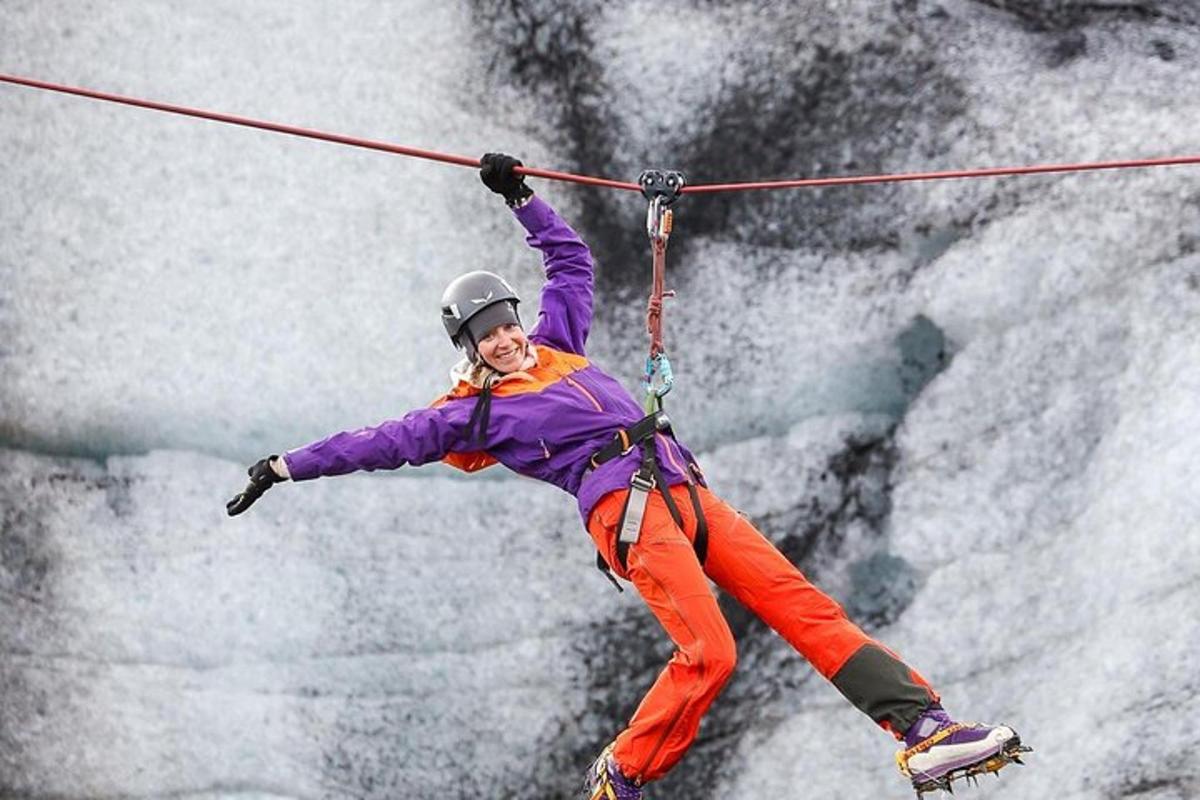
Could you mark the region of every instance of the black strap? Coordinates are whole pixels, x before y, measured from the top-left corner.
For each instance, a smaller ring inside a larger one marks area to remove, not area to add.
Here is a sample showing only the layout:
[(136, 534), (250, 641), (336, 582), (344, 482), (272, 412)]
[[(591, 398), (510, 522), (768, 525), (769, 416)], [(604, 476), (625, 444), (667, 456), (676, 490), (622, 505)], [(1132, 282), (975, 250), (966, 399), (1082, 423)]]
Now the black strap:
[(466, 442), (472, 442), (478, 435), (478, 442), (481, 447), (486, 446), (487, 436), (487, 430), (490, 419), (490, 408), (492, 396), (492, 385), (493, 375), (489, 374), (485, 379), (482, 392), (472, 410), (465, 433)]
[(703, 565), (706, 559), (708, 542), (708, 528), (706, 518), (703, 512), (698, 491), (694, 482), (690, 481), (687, 484), (689, 494), (691, 498), (697, 523), (693, 545), (699, 563)]
[(614, 586), (618, 592), (623, 593), (624, 589), (616, 580), (611, 571), (601, 552), (597, 550), (596, 557), (596, 566)]
[(595, 468), (626, 453), (635, 446), (641, 444), (661, 430), (670, 431), (670, 421), (663, 412), (648, 415), (625, 429), (619, 430), (611, 441), (595, 453), (590, 460), (591, 467)]

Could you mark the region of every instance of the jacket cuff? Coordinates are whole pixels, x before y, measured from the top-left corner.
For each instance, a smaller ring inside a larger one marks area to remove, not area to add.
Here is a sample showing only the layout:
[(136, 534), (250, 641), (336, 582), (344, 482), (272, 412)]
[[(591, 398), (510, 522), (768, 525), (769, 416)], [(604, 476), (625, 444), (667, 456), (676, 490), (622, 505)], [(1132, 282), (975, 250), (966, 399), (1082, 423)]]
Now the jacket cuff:
[(291, 478), (291, 473), (286, 461), (283, 457), (275, 457), (269, 463), (271, 468), (276, 475), (283, 480), (287, 480)]
[[(283, 454), (279, 460), (280, 464), (290, 480), (299, 481), (317, 477), (319, 473), (315, 459), (311, 457), (305, 458), (304, 448), (300, 448)], [(306, 470), (312, 473), (307, 475)]]
[(520, 206), (512, 208), (513, 214), (529, 233), (535, 233), (545, 228), (555, 215), (553, 209), (543, 200), (535, 194), (529, 198), (528, 202)]

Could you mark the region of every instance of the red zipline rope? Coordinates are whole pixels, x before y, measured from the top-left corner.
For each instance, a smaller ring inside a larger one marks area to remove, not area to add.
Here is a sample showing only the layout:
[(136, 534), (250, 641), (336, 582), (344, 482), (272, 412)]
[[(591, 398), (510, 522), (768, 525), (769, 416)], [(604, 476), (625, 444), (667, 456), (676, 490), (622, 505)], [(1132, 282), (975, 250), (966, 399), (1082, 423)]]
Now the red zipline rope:
[(962, 178), (990, 177), (1135, 168), (1192, 164), (1200, 164), (1200, 155), (1167, 158), (1010, 167), (970, 169), (966, 170), (839, 177), (718, 184), (702, 184), (686, 186), (680, 191), (694, 194), (755, 190), (905, 182)]
[[(972, 178), (1200, 164), (1200, 156), (1030, 166), (970, 169), (953, 171), (855, 176), (717, 184), (686, 185), (681, 192), (692, 194), (773, 189), (890, 183), (963, 178)], [(0, 81), (40, 89), (264, 130), (469, 167), (480, 167), (480, 159), (353, 137), (276, 123), (56, 84), (29, 78), (0, 74)], [(528, 167), (519, 167), (519, 173), (535, 177), (631, 191), (640, 191), (639, 184)]]
[[(0, 74), (0, 81), (40, 89), (70, 94), (105, 101), (247, 127), (407, 156), (476, 168), (480, 166), (479, 158), (456, 155), (376, 141), (198, 109), (50, 83), (33, 79)], [(527, 167), (518, 167), (516, 171), (529, 176), (625, 190), (640, 191), (638, 184)]]

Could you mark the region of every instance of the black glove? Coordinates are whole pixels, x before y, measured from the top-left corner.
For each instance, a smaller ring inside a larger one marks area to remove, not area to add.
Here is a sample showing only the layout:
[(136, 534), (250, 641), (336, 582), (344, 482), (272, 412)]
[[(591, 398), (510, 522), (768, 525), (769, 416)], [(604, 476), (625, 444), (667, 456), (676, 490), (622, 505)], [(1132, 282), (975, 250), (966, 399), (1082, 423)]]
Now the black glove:
[(249, 482), (244, 490), (227, 503), (227, 512), (229, 516), (235, 516), (245, 511), (274, 484), (285, 480), (276, 473), (270, 466), (270, 461), (280, 456), (272, 455), (257, 462), (248, 469)]
[(523, 166), (521, 161), (509, 155), (497, 153), (487, 153), (480, 160), (481, 165), (480, 176), (483, 183), (492, 191), (503, 196), (509, 206), (517, 206), (532, 195), (533, 191), (524, 183), (524, 176), (513, 173), (513, 167)]

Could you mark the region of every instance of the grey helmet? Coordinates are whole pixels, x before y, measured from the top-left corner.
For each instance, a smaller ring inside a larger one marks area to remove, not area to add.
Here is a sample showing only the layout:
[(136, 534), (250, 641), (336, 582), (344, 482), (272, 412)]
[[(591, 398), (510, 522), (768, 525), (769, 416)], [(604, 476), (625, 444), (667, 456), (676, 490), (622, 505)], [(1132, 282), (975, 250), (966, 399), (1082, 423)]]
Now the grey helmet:
[(468, 358), (474, 363), (479, 359), (476, 344), (491, 329), (504, 324), (521, 324), (516, 307), (520, 300), (514, 289), (500, 276), (486, 271), (473, 271), (460, 276), (450, 283), (444, 291), (441, 303), (441, 318), (448, 335), (456, 347), (466, 350)]

